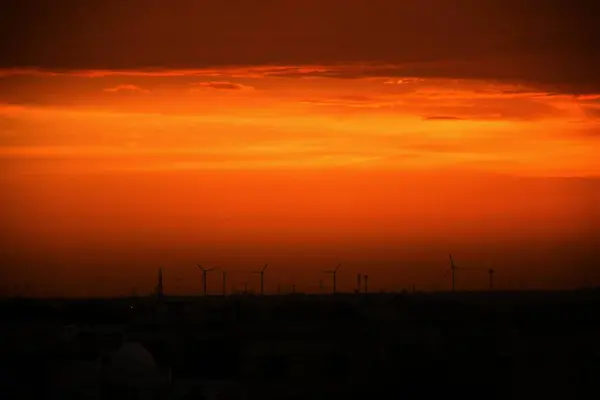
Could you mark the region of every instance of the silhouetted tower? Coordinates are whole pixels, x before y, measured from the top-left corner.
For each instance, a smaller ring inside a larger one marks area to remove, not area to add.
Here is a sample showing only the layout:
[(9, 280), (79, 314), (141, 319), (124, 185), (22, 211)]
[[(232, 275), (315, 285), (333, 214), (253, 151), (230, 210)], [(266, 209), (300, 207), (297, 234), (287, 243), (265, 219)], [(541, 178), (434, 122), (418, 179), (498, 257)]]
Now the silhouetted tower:
[(206, 269), (199, 264), (197, 266), (201, 269), (202, 273), (202, 277), (203, 293), (205, 296), (207, 293), (207, 273), (216, 269), (217, 268), (214, 268)]
[(495, 272), (494, 269), (490, 268), (488, 271), (489, 277), (489, 283), (490, 291), (494, 290), (493, 289), (493, 277)]
[(368, 293), (368, 277), (369, 279), (368, 275), (364, 275), (364, 293)]
[(329, 270), (323, 271), (323, 273), (327, 273), (332, 275), (332, 284), (333, 282), (332, 291), (334, 295), (336, 292), (336, 280), (337, 272), (341, 265), (342, 264), (338, 264), (336, 268), (333, 270)]
[(357, 293), (360, 293), (361, 291), (361, 276), (362, 278), (361, 274), (357, 274)]
[(261, 295), (264, 294), (264, 273), (268, 266), (268, 264), (265, 264), (263, 268), (259, 271), (252, 272), (255, 274), (259, 274), (260, 276), (260, 293)]
[(163, 297), (164, 292), (163, 289), (163, 273), (162, 268), (161, 266), (158, 270), (157, 284), (156, 289), (156, 294), (158, 299), (161, 300)]
[(457, 268), (453, 260), (453, 258), (451, 254), (449, 255), (450, 261), (450, 265), (451, 263), (450, 269), (452, 277), (452, 292), (456, 291), (455, 290), (455, 271)]
[(227, 288), (226, 284), (227, 280), (227, 273), (228, 272), (224, 271), (222, 273), (222, 292), (224, 297), (227, 293)]
[(292, 284), (292, 293), (295, 294), (296, 292), (296, 285), (294, 284)]

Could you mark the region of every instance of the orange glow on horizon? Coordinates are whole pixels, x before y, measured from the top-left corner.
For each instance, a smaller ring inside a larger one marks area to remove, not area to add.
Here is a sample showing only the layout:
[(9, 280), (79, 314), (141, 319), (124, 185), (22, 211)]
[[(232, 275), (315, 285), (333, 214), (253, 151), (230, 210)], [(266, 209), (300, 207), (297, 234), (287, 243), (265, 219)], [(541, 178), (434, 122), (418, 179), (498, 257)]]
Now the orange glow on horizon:
[[(326, 263), (343, 257), (352, 268), (380, 257), (378, 271), (390, 277), (388, 287), (381, 278), (380, 288), (410, 287), (415, 279), (430, 288), (436, 279), (433, 270), (393, 272), (398, 259), (443, 264), (448, 248), (462, 248), (477, 263), (484, 259), (477, 247), (498, 255), (498, 246), (587, 238), (598, 233), (599, 216), (594, 207), (600, 198), (600, 94), (573, 96), (519, 83), (402, 76), (391, 66), (307, 66), (183, 70), (46, 72), (34, 70), (0, 70), (0, 179), (4, 190), (1, 235), (10, 246), (6, 257), (22, 260), (21, 280), (46, 274), (36, 265), (49, 254), (86, 265), (84, 254), (103, 248), (114, 256), (106, 264), (133, 264), (130, 275), (151, 285), (154, 260), (181, 266), (201, 258), (228, 266), (274, 259), (299, 275), (304, 262)], [(60, 267), (77, 277), (64, 284), (73, 294), (76, 279), (98, 280), (101, 261), (94, 261), (87, 274)], [(560, 287), (568, 271), (559, 270), (544, 287)], [(441, 256), (428, 258), (417, 254), (423, 246), (432, 246)], [(116, 282), (107, 293), (128, 291), (132, 285)], [(171, 284), (183, 291), (194, 291), (192, 283)], [(510, 266), (506, 275), (517, 276), (524, 271)], [(52, 292), (39, 283), (38, 293)]]

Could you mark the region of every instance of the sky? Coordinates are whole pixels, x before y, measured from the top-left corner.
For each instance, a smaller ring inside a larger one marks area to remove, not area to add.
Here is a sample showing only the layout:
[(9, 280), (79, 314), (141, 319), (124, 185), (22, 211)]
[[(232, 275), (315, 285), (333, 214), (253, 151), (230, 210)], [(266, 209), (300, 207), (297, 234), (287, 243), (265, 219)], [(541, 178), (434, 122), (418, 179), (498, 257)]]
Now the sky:
[[(265, 284), (268, 293), (296, 285), (298, 291), (330, 290), (330, 277), (320, 272), (341, 263), (337, 289), (353, 291), (356, 273), (369, 274), (371, 290), (449, 290), (448, 253), (464, 271), (456, 275), (459, 290), (485, 290), (488, 286), (487, 270), (494, 267), (496, 289), (567, 289), (599, 284), (600, 198), (600, 53), (595, 49), (600, 33), (599, 6), (577, 1), (494, 0), (246, 1), (64, 1), (61, 8), (40, 0), (5, 0), (0, 7), (0, 249), (1, 293), (37, 296), (109, 296), (152, 292), (158, 267), (163, 266), (166, 293), (186, 294), (201, 293), (201, 277), (197, 263), (230, 271), (230, 290), (258, 287), (258, 277), (249, 273), (270, 262)], [(220, 275), (209, 275), (209, 292), (220, 291)]]

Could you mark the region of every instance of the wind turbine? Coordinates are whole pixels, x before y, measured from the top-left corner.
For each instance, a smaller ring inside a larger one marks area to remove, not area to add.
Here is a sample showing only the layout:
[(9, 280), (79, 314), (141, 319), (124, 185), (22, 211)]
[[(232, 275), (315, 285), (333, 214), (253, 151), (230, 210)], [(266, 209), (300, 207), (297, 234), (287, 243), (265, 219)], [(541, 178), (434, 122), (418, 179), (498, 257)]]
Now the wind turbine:
[(457, 268), (453, 260), (453, 258), (451, 254), (449, 254), (450, 263), (450, 267), (449, 271), (451, 271), (452, 277), (452, 292), (456, 291), (455, 290), (455, 272)]
[(336, 292), (336, 278), (338, 269), (341, 267), (341, 264), (338, 264), (335, 269), (322, 271), (324, 273), (331, 274), (332, 276), (333, 287), (332, 288), (333, 294), (337, 293)]
[(202, 274), (203, 292), (205, 296), (207, 293), (207, 273), (216, 269), (217, 268), (212, 268), (206, 269), (199, 264), (196, 265), (202, 270)]
[[(451, 254), (449, 255), (450, 261), (450, 269), (445, 273), (451, 272), (452, 274), (452, 292), (456, 291), (455, 290), (455, 271), (458, 270), (475, 270), (482, 271), (482, 269), (478, 268), (467, 268), (459, 267), (454, 263), (452, 255)], [(493, 273), (494, 273), (492, 269), (491, 269), (488, 272), (492, 277)]]
[(260, 276), (260, 293), (261, 295), (264, 294), (264, 273), (268, 266), (268, 263), (264, 265), (264, 266), (260, 271), (256, 271), (252, 272), (252, 273), (261, 275)]

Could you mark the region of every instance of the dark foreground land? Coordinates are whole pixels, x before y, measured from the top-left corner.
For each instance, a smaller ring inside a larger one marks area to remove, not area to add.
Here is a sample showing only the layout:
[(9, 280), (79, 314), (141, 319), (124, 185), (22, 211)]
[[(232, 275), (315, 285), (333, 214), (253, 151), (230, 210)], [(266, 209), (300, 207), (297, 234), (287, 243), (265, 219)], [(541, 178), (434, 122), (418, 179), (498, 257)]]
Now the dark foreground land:
[(5, 300), (0, 305), (2, 320), (0, 371), (1, 398), (132, 398), (114, 391), (83, 394), (68, 391), (69, 380), (59, 379), (58, 374), (74, 359), (58, 336), (63, 326), (73, 324), (99, 330), (121, 330), (129, 340), (143, 344), (152, 354), (161, 374), (147, 398), (315, 399), (324, 398), (383, 398), (416, 399), (444, 396), (454, 398), (559, 399), (600, 398), (600, 291), (558, 292), (334, 295), (240, 296), (193, 298), (166, 298), (161, 304), (150, 298), (99, 300)]

